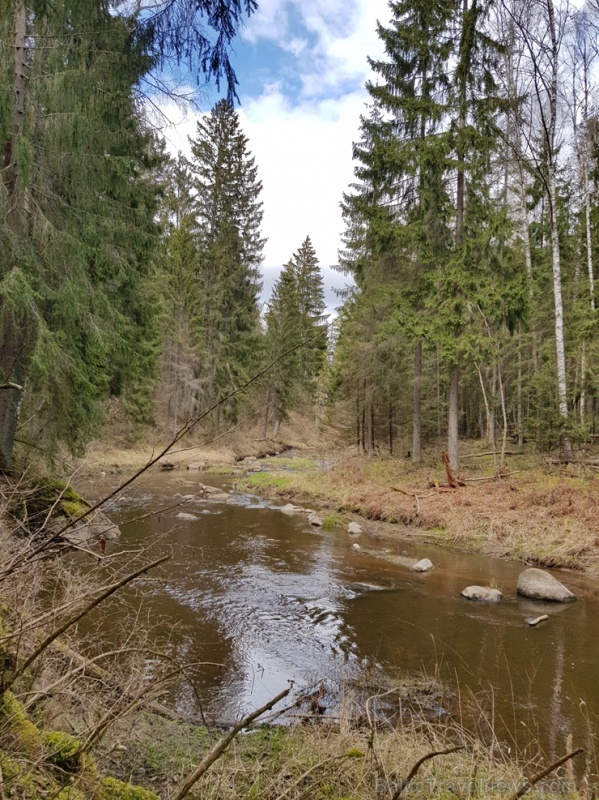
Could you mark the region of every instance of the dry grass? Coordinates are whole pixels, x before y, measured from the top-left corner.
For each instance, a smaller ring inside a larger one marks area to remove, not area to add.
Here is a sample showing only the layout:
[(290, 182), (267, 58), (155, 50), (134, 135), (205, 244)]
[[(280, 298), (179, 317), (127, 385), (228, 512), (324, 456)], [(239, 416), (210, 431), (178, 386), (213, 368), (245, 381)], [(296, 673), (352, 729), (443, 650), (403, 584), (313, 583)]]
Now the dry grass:
[[(289, 727), (261, 728), (238, 738), (217, 764), (205, 775), (190, 796), (210, 800), (236, 800), (241, 797), (274, 800), (309, 798), (316, 800), (370, 800), (377, 797), (390, 797), (418, 760), (427, 754), (456, 746), (464, 749), (428, 760), (417, 773), (405, 796), (422, 800), (426, 798), (510, 798), (524, 782), (523, 772), (516, 762), (503, 752), (500, 741), (484, 746), (454, 723), (434, 724), (415, 718), (397, 728), (378, 719), (374, 730), (367, 724), (355, 727), (347, 718), (340, 723), (298, 724)], [(106, 766), (114, 773), (129, 776), (138, 783), (146, 782), (167, 797), (214, 741), (214, 732), (146, 717), (137, 721), (135, 728), (128, 733), (120, 730), (121, 741), (127, 741), (127, 750), (105, 752)], [(528, 795), (532, 798), (583, 798), (565, 767)], [(540, 759), (526, 768), (531, 775), (548, 762)]]

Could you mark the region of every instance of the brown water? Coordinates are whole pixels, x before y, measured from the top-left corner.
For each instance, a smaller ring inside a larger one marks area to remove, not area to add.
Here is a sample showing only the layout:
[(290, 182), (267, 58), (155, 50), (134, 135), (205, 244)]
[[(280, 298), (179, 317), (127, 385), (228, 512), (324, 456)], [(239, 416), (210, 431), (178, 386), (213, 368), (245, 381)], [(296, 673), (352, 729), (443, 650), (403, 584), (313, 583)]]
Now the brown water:
[[(599, 639), (596, 628), (599, 617), (599, 588), (595, 581), (575, 573), (555, 573), (578, 595), (578, 601), (567, 606), (537, 603), (517, 597), (514, 587), (523, 565), (401, 542), (375, 542), (362, 535), (361, 545), (431, 559), (437, 568), (429, 574), (418, 574), (352, 548), (353, 541), (344, 530), (326, 531), (310, 527), (305, 515), (289, 516), (259, 498), (236, 493), (226, 502), (187, 501), (184, 506), (138, 522), (126, 522), (149, 510), (170, 506), (176, 493), (192, 494), (199, 480), (230, 490), (229, 480), (190, 472), (155, 475), (122, 499), (109, 511), (124, 533), (117, 547), (128, 549), (158, 535), (173, 555), (163, 569), (164, 583), (149, 583), (143, 599), (159, 629), (169, 632), (173, 649), (188, 662), (213, 662), (194, 669), (197, 690), (207, 716), (228, 721), (266, 701), (293, 680), (298, 691), (325, 681), (332, 698), (340, 681), (373, 667), (390, 674), (401, 671), (435, 673), (452, 685), (471, 721), (476, 717), (475, 705), (480, 705), (479, 731), (486, 736), (484, 719), (493, 722), (501, 739), (524, 748), (532, 738), (539, 738), (548, 755), (563, 753), (569, 732), (574, 735), (574, 744), (587, 745), (589, 722), (595, 729), (599, 707)], [(459, 593), (466, 585), (493, 583), (504, 591), (504, 603), (486, 606), (462, 599)], [(175, 699), (180, 709), (192, 712), (198, 703), (192, 691), (182, 683)], [(532, 630), (524, 619), (548, 613), (550, 621)], [(194, 521), (180, 521), (175, 517), (181, 510), (199, 517)], [(378, 590), (361, 587), (360, 582), (384, 588)]]

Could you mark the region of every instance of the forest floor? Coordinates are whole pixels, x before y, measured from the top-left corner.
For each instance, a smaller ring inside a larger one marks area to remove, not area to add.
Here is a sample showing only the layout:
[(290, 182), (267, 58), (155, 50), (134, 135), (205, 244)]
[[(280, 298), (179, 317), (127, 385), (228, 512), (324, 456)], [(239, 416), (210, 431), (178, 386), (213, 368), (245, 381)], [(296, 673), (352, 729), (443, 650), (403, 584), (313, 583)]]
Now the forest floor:
[[(506, 467), (498, 474), (497, 461), (481, 442), (461, 442), (463, 486), (450, 490), (441, 460), (441, 444), (425, 453), (422, 465), (414, 466), (407, 458), (367, 457), (335, 444), (333, 437), (318, 437), (308, 425), (297, 424), (285, 427), (278, 441), (261, 438), (256, 431), (233, 435), (207, 446), (176, 446), (163, 460), (178, 468), (196, 464), (210, 472), (238, 474), (240, 486), (263, 495), (317, 507), (330, 524), (343, 524), (359, 516), (367, 533), (382, 537), (414, 540), (544, 566), (592, 571), (599, 570), (599, 473), (594, 468), (575, 463), (560, 465), (536, 453), (508, 454)], [(114, 482), (146, 464), (159, 451), (145, 443), (129, 449), (102, 442), (95, 444), (77, 470), (84, 475), (115, 475)], [(248, 473), (248, 458), (257, 458), (261, 471)]]

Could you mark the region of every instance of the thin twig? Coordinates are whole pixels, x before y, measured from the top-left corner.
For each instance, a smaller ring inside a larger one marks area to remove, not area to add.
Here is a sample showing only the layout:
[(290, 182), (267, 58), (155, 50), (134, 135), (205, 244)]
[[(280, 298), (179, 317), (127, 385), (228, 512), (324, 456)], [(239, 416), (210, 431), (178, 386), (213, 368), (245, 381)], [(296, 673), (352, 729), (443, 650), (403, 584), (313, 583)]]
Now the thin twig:
[(42, 652), (70, 627), (76, 623), (102, 602), (121, 588), (129, 583), (136, 578), (155, 567), (169, 560), (170, 556), (164, 556), (151, 563), (144, 566), (117, 582), (106, 588), (100, 595), (96, 597), (81, 610), (67, 620), (50, 634), (43, 641), (15, 672), (12, 677), (10, 683), (13, 684), (23, 673), (39, 656)]
[(182, 800), (189, 792), (194, 785), (217, 759), (224, 753), (233, 739), (245, 728), (264, 713), (270, 709), (290, 693), (292, 687), (290, 686), (264, 705), (244, 718), (225, 736), (218, 741), (185, 780), (177, 792), (169, 800)]
[(492, 481), (507, 477), (511, 475), (520, 473), (523, 470), (516, 470), (505, 473), (502, 473), (498, 475), (474, 478), (465, 478), (464, 480), (469, 483), (471, 482)]
[(517, 800), (527, 793), (540, 781), (556, 769), (571, 759), (584, 752), (584, 748), (577, 748), (577, 749), (565, 755), (532, 777), (527, 779), (525, 784), (509, 799), (511, 800)]
[[(98, 501), (79, 516), (72, 519), (20, 561), (26, 563), (59, 539), (69, 529), (103, 506), (110, 500), (121, 492), (171, 451), (174, 446), (185, 436), (189, 433), (204, 419), (225, 402), (243, 392), (268, 372), (275, 365), (296, 350), (325, 335), (329, 327), (328, 323), (315, 335), (293, 346), (256, 373), (246, 382), (217, 401), (200, 415), (187, 421), (179, 430), (168, 444), (162, 448), (158, 454), (150, 458), (147, 463), (110, 493)], [(5, 579), (20, 565), (14, 562), (0, 574), (0, 580)]]
[(419, 768), (427, 761), (437, 756), (450, 754), (464, 749), (464, 746), (457, 746), (441, 751), (434, 751), (427, 754), (417, 761), (413, 766), (407, 776), (394, 793), (391, 800), (398, 800), (398, 799), (418, 772)]

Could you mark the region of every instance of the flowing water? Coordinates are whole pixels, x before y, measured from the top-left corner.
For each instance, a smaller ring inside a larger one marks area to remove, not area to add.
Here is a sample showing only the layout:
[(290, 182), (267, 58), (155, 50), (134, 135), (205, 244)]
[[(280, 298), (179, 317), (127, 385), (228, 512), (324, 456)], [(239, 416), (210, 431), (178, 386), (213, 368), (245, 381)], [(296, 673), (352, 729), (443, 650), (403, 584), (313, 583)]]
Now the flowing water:
[[(258, 706), (292, 682), (298, 691), (317, 686), (324, 680), (332, 697), (339, 683), (373, 669), (387, 675), (422, 673), (439, 676), (450, 685), (471, 718), (493, 720), (502, 738), (512, 746), (537, 738), (548, 755), (563, 753), (570, 732), (576, 744), (588, 745), (589, 728), (596, 725), (599, 706), (599, 639), (596, 628), (599, 617), (599, 588), (595, 580), (575, 573), (556, 573), (579, 597), (575, 603), (563, 605), (537, 603), (518, 597), (515, 590), (520, 564), (419, 545), (359, 538), (362, 546), (432, 560), (436, 569), (421, 575), (351, 547), (354, 541), (343, 529), (330, 531), (311, 527), (305, 514), (287, 516), (272, 503), (233, 491), (229, 499), (210, 503), (197, 496), (178, 507), (135, 521), (141, 515), (177, 503), (177, 495), (196, 495), (200, 480), (231, 491), (231, 479), (180, 472), (154, 475), (119, 501), (109, 513), (123, 528), (117, 548), (130, 549), (158, 538), (157, 550), (169, 548), (172, 558), (162, 569), (163, 582), (148, 582), (143, 591), (144, 606), (158, 631), (169, 634), (171, 646), (187, 663), (205, 662), (194, 670), (197, 695), (182, 682), (174, 699), (181, 710), (192, 713), (200, 701), (206, 716), (227, 722)], [(502, 604), (487, 605), (462, 599), (459, 591), (469, 584), (496, 585), (505, 593)], [(550, 621), (531, 629), (525, 619), (547, 613)], [(176, 517), (182, 511), (197, 518), (183, 521)]]

